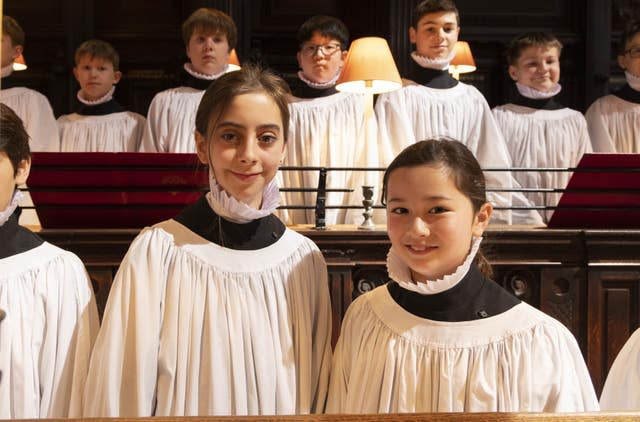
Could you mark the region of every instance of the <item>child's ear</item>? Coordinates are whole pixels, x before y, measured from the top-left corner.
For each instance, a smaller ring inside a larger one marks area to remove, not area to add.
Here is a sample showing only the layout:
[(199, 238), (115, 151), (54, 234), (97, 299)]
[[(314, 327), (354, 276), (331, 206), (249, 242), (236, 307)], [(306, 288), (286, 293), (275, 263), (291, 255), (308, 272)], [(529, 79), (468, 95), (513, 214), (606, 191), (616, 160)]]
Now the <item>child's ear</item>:
[(618, 55), (617, 58), (618, 64), (619, 66), (622, 70), (626, 70), (625, 61), (625, 56), (623, 55)]
[(14, 60), (22, 54), (23, 54), (24, 48), (22, 45), (17, 45), (13, 46), (13, 58)]
[(411, 45), (416, 43), (417, 33), (415, 28), (414, 27), (410, 27), (409, 30), (409, 37)]
[(118, 71), (115, 71), (114, 74), (114, 81), (113, 83), (114, 85), (118, 83), (120, 80), (122, 76), (122, 72)]
[(509, 65), (508, 71), (509, 75), (513, 81), (517, 81), (518, 77), (517, 74), (517, 70), (515, 66), (511, 65)]
[(29, 158), (21, 161), (18, 165), (15, 178), (15, 184), (20, 185), (25, 184), (29, 175), (30, 171), (31, 163), (31, 159)]
[(196, 151), (199, 159), (201, 163), (205, 164), (209, 164), (209, 160), (208, 143), (205, 138), (198, 130), (195, 131)]
[(77, 67), (73, 67), (72, 72), (73, 70), (73, 74), (76, 80), (77, 81), (79, 82), (78, 72)]
[(472, 234), (477, 237), (482, 236), (489, 223), (492, 214), (493, 208), (490, 202), (486, 202), (481, 206), (479, 211), (475, 214), (472, 230)]

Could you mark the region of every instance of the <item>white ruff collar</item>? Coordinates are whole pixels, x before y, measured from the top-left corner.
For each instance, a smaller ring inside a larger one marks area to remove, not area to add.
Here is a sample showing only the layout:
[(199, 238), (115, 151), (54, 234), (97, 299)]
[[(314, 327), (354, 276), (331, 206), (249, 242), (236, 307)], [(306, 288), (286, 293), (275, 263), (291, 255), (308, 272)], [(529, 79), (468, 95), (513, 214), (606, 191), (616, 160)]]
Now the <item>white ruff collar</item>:
[(625, 71), (625, 77), (627, 82), (631, 87), (633, 89), (636, 91), (640, 91), (640, 77), (634, 75), (627, 71)]
[(298, 77), (305, 83), (312, 88), (318, 89), (322, 89), (329, 88), (335, 85), (340, 75), (342, 68), (339, 68), (333, 78), (326, 82), (319, 83), (311, 81), (312, 80), (307, 79), (302, 71), (298, 71)]
[(432, 59), (418, 54), (416, 50), (411, 53), (411, 56), (416, 63), (420, 66), (424, 68), (428, 68), (436, 70), (444, 70), (448, 69), (451, 61), (455, 56), (455, 50), (452, 50), (448, 56), (449, 57)]
[(278, 185), (275, 178), (267, 184), (263, 192), (262, 203), (260, 210), (251, 207), (243, 202), (239, 201), (225, 191), (217, 182), (211, 170), (209, 179), (210, 185), (210, 192), (206, 194), (206, 198), (209, 204), (215, 213), (227, 220), (237, 223), (244, 224), (257, 219), (265, 217), (273, 213), (279, 205), (281, 199)]
[(521, 95), (527, 98), (535, 100), (543, 99), (547, 99), (552, 97), (556, 95), (560, 92), (562, 88), (560, 84), (556, 83), (550, 90), (546, 92), (540, 91), (525, 85), (516, 82), (517, 89)]
[(0, 76), (3, 78), (8, 76), (12, 74), (13, 72), (13, 64), (11, 63), (10, 65), (3, 67), (0, 70)]
[(391, 247), (387, 256), (387, 270), (390, 278), (397, 282), (402, 288), (425, 295), (430, 295), (439, 293), (448, 290), (457, 284), (467, 273), (476, 255), (483, 237), (473, 237), (471, 248), (469, 254), (465, 260), (452, 274), (446, 275), (441, 279), (435, 280), (428, 280), (424, 282), (413, 282), (410, 269), (402, 260), (395, 251), (393, 247)]
[(96, 100), (88, 100), (83, 97), (83, 89), (79, 90), (77, 94), (77, 99), (82, 103), (89, 106), (93, 106), (105, 103), (111, 100), (115, 91), (116, 86), (114, 84), (111, 89), (102, 97)]
[(200, 79), (209, 80), (216, 80), (221, 76), (229, 71), (229, 66), (227, 63), (224, 67), (222, 71), (216, 74), (210, 75), (201, 73), (195, 70), (190, 62), (188, 62), (183, 65), (183, 67), (188, 73), (196, 78)]
[(10, 217), (14, 212), (18, 205), (24, 195), (20, 190), (16, 189), (14, 193), (11, 201), (5, 210), (0, 212), (0, 226), (3, 226)]

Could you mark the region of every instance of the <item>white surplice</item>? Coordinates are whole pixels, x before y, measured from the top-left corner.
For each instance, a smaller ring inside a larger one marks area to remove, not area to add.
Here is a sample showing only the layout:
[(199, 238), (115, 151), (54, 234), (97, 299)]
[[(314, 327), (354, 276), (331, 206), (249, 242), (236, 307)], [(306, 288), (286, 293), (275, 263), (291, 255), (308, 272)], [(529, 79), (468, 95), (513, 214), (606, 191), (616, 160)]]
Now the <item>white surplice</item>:
[[(416, 142), (434, 137), (443, 136), (451, 137), (465, 144), (474, 155), (482, 168), (492, 168), (509, 169), (512, 165), (503, 137), (483, 96), (474, 86), (460, 83), (449, 89), (437, 89), (419, 85), (411, 81), (405, 81), (405, 86), (399, 90), (380, 95), (375, 106), (379, 137), (378, 147), (380, 151), (381, 165), (386, 166), (406, 147)], [(538, 212), (530, 210), (515, 211), (503, 210), (495, 210), (491, 222), (511, 224), (543, 224)], [(488, 199), (495, 207), (530, 206), (530, 202), (521, 193), (487, 192)], [(509, 171), (485, 172), (487, 188), (511, 189), (519, 186)]]
[(88, 275), (81, 261), (73, 254), (45, 242), (33, 249), (0, 260), (0, 308), (6, 312), (6, 317), (0, 324), (0, 369), (2, 376), (0, 383), (0, 419), (81, 417), (82, 399), (91, 350), (98, 331), (98, 315), (96, 305)]
[(103, 115), (82, 115), (75, 113), (61, 116), (58, 120), (61, 148), (61, 152), (138, 152), (145, 124), (145, 117), (135, 112), (125, 111)]
[(0, 102), (10, 107), (22, 120), (27, 132), (30, 137), (29, 144), (32, 152), (59, 152), (60, 146), (58, 131), (58, 127), (50, 104), (47, 98), (42, 94), (34, 90), (23, 87), (14, 87), (0, 90)]
[(572, 334), (559, 322), (525, 303), (521, 303), (502, 313), (488, 318), (457, 322), (442, 322), (421, 318), (406, 311), (393, 300), (386, 286), (381, 286), (357, 298), (349, 307), (342, 324), (341, 334), (334, 355), (327, 412), (332, 413), (471, 412), (578, 412), (598, 410), (598, 402), (581, 352)]
[(153, 99), (149, 107), (146, 123), (139, 152), (196, 153), (195, 134), (195, 121), (197, 109), (205, 91), (189, 87), (178, 87), (159, 92)]
[(608, 95), (598, 99), (590, 106), (585, 114), (594, 152), (615, 153), (640, 153), (640, 104), (627, 101), (614, 95)]
[[(337, 93), (328, 96), (311, 99), (301, 99), (293, 97), (289, 105), (290, 117), (289, 134), (284, 165), (289, 166), (337, 167), (378, 167), (379, 163), (377, 149), (376, 126), (373, 114), (366, 118), (364, 95), (345, 93)], [(362, 220), (363, 205), (362, 185), (376, 185), (379, 176), (377, 172), (347, 171), (327, 171), (326, 188), (353, 189), (353, 192), (331, 192), (327, 194), (326, 205), (352, 205), (360, 209), (326, 209), (325, 220), (327, 225), (340, 224), (360, 224)], [(280, 186), (290, 188), (300, 187), (318, 188), (318, 171), (281, 171), (278, 176)], [(313, 224), (315, 220), (315, 210), (288, 210), (281, 214), (286, 224)], [(283, 192), (283, 204), (294, 205), (315, 205), (317, 192)]]
[(324, 410), (331, 356), (331, 313), (325, 260), (313, 241), (289, 229), (273, 245), (257, 250), (232, 250), (207, 241), (174, 220), (168, 220), (145, 230), (134, 240), (119, 269), (110, 294), (91, 362), (85, 398), (84, 417), (172, 415), (219, 415), (302, 414)]
[[(576, 167), (583, 154), (592, 152), (586, 121), (580, 112), (567, 108), (555, 110), (543, 110), (512, 104), (507, 104), (493, 108), (493, 114), (503, 134), (514, 167), (537, 168), (559, 168)], [(535, 188), (564, 189), (571, 176), (570, 172), (537, 171), (533, 172), (513, 172), (514, 177), (523, 188)], [(563, 192), (531, 192), (524, 195), (535, 205), (544, 206), (556, 206)], [(553, 210), (540, 212), (544, 221), (548, 222)]]
[(606, 381), (604, 385), (600, 399), (600, 405), (602, 410), (609, 411), (640, 411), (640, 329), (637, 329), (630, 337), (618, 354), (613, 363), (608, 373)]

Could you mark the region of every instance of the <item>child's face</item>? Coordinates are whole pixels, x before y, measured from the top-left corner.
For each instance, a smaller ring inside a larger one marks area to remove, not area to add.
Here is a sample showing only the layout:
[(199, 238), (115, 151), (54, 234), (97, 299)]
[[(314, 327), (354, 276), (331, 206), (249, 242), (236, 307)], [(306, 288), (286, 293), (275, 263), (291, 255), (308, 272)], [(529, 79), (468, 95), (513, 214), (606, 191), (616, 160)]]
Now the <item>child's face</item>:
[(14, 168), (11, 161), (5, 152), (0, 151), (0, 210), (4, 210), (9, 204), (13, 196), (14, 190), (16, 185), (20, 185), (26, 183), (30, 168), (30, 160), (24, 160), (20, 163), (17, 174), (14, 176)]
[(640, 77), (640, 33), (636, 33), (626, 45), (625, 47), (626, 53), (618, 56), (618, 62), (621, 68), (627, 71), (635, 76)]
[(341, 50), (341, 44), (339, 40), (321, 35), (318, 31), (314, 31), (313, 36), (303, 44), (297, 54), (298, 63), (305, 77), (315, 83), (324, 83), (330, 81), (344, 64), (347, 52)]
[(249, 93), (236, 96), (220, 117), (210, 140), (205, 139), (200, 133), (196, 132), (197, 152), (201, 162), (210, 165), (219, 184), (233, 197), (256, 209), (260, 208), (264, 188), (275, 176), (285, 151), (282, 116), (279, 108), (271, 97), (263, 93)]
[(75, 77), (81, 87), (83, 97), (88, 100), (93, 101), (100, 99), (108, 93), (112, 86), (118, 83), (121, 77), (121, 72), (115, 71), (113, 65), (110, 61), (97, 57), (93, 57), (85, 55), (81, 57), (73, 71)]
[(201, 29), (196, 29), (191, 36), (186, 51), (193, 67), (197, 72), (208, 75), (214, 75), (220, 73), (224, 69), (228, 62), (230, 52), (227, 38), (225, 34), (219, 33), (208, 32)]
[(405, 264), (409, 267), (414, 281), (435, 280), (452, 273), (467, 258), (470, 248), (472, 236), (481, 236), (489, 221), (492, 209), (489, 203), (484, 204), (479, 212), (474, 213), (470, 199), (460, 192), (452, 179), (442, 167), (436, 167), (423, 165), (415, 167), (402, 167), (392, 171), (387, 184), (387, 230), (392, 245)]
[(3, 33), (2, 38), (2, 42), (1, 46), (2, 50), (1, 57), (1, 67), (5, 67), (10, 65), (22, 52), (22, 45), (14, 46), (11, 37)]
[(416, 44), (416, 50), (419, 55), (432, 59), (440, 59), (447, 58), (453, 49), (458, 39), (460, 29), (457, 23), (456, 13), (452, 12), (444, 12), (429, 13), (420, 18), (416, 28), (412, 27), (409, 30), (409, 34), (411, 43)]
[(522, 51), (515, 64), (509, 66), (509, 74), (513, 80), (521, 84), (542, 92), (547, 92), (554, 88), (559, 81), (560, 75), (559, 53), (557, 47), (538, 46), (534, 45), (528, 47)]

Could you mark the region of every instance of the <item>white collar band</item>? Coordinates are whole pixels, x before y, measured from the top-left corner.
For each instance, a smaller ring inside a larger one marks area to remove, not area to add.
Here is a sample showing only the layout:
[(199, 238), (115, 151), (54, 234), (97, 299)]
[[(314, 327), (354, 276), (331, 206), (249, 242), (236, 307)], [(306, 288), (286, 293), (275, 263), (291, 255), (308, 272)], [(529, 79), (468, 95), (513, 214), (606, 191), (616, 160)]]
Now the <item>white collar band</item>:
[(10, 217), (14, 212), (24, 195), (21, 190), (15, 189), (12, 199), (9, 204), (4, 210), (0, 212), (0, 226), (3, 226)]
[(79, 90), (77, 94), (77, 99), (82, 103), (89, 106), (93, 106), (105, 103), (111, 100), (115, 91), (116, 86), (114, 84), (111, 89), (102, 97), (96, 100), (88, 100), (83, 97), (83, 89)]
[(398, 283), (402, 288), (425, 295), (430, 295), (439, 293), (448, 290), (460, 282), (467, 273), (479, 249), (483, 237), (473, 237), (470, 251), (464, 262), (451, 274), (447, 275), (440, 279), (436, 280), (428, 280), (424, 282), (413, 282), (410, 268), (405, 264), (395, 251), (393, 247), (391, 247), (387, 256), (387, 268), (389, 277)]
[(636, 76), (627, 71), (625, 71), (625, 77), (627, 82), (631, 87), (633, 89), (636, 91), (640, 91), (640, 76)]
[(278, 185), (275, 177), (268, 183), (263, 192), (261, 209), (256, 209), (238, 200), (226, 192), (217, 182), (210, 168), (209, 173), (210, 191), (206, 196), (207, 201), (215, 213), (227, 220), (237, 223), (244, 224), (257, 219), (265, 217), (273, 213), (279, 205), (281, 199)]
[(523, 96), (530, 99), (537, 100), (552, 98), (560, 92), (562, 88), (560, 84), (558, 83), (555, 84), (552, 89), (546, 92), (540, 91), (525, 85), (516, 82), (516, 86), (519, 93)]
[(298, 75), (299, 79), (312, 88), (319, 89), (324, 89), (329, 88), (335, 86), (336, 83), (340, 75), (342, 68), (339, 68), (337, 72), (332, 79), (324, 83), (320, 83), (314, 82), (306, 78), (303, 72), (299, 70)]
[(199, 72), (195, 70), (190, 62), (188, 62), (183, 65), (183, 67), (189, 74), (198, 79), (209, 80), (215, 80), (224, 74), (228, 72), (229, 68), (228, 64), (225, 65), (222, 71), (216, 74), (210, 75), (204, 74)]
[(452, 50), (448, 56), (449, 57), (432, 59), (418, 54), (417, 51), (413, 51), (411, 54), (412, 59), (420, 66), (424, 68), (428, 68), (436, 70), (446, 70), (449, 68), (451, 60), (455, 57), (455, 50)]

